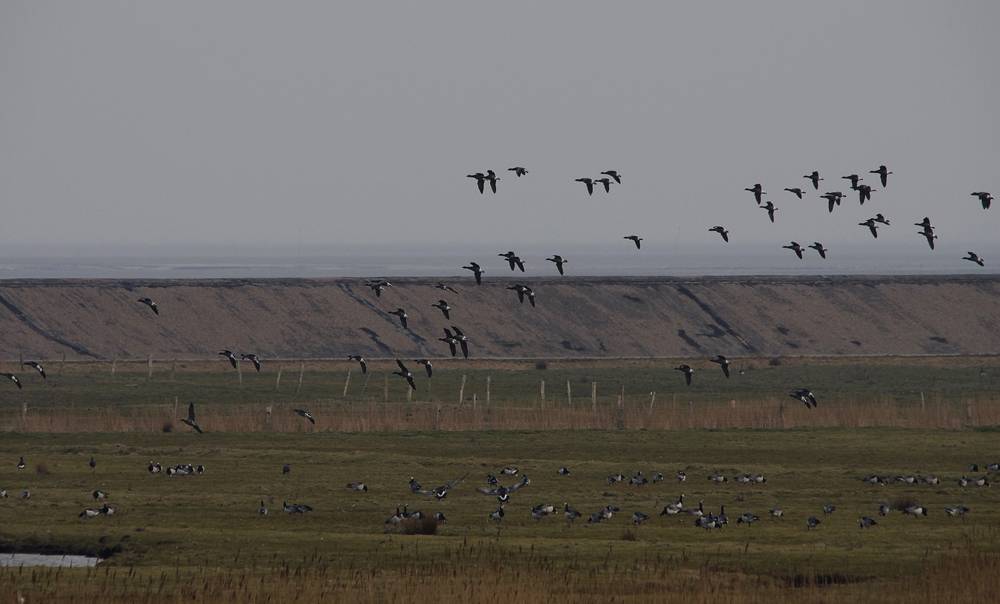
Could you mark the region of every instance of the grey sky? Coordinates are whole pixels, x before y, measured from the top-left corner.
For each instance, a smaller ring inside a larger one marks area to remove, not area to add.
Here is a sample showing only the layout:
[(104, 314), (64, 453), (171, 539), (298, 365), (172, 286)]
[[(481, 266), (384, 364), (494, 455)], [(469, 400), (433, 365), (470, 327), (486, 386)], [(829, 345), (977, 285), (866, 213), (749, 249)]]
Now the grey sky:
[[(494, 244), (502, 250), (544, 243), (631, 246), (622, 236), (637, 233), (650, 245), (724, 244), (708, 227), (725, 224), (735, 241), (750, 243), (824, 242), (827, 246), (875, 243), (859, 222), (881, 211), (894, 223), (880, 232), (879, 245), (922, 243), (911, 224), (930, 215), (943, 247), (996, 241), (1000, 204), (984, 212), (971, 191), (988, 190), (1000, 197), (997, 145), (1000, 140), (1000, 2), (921, 2), (508, 2), (91, 2), (6, 2), (0, 8), (0, 197), (5, 211), (0, 240), (12, 244), (317, 245), (390, 241), (397, 244)], [(840, 176), (857, 172), (878, 190), (862, 209), (853, 195), (830, 216), (819, 193), (850, 188)], [(624, 184), (589, 196), (578, 179), (607, 169), (620, 170)], [(480, 195), (468, 174), (490, 168), (500, 173), (499, 193)], [(745, 189), (758, 181), (779, 208), (774, 226)], [(827, 179), (802, 202), (781, 189), (809, 184), (802, 176), (816, 169)], [(884, 163), (894, 172), (885, 191), (869, 171)], [(531, 171), (520, 180), (505, 169), (517, 164)]]

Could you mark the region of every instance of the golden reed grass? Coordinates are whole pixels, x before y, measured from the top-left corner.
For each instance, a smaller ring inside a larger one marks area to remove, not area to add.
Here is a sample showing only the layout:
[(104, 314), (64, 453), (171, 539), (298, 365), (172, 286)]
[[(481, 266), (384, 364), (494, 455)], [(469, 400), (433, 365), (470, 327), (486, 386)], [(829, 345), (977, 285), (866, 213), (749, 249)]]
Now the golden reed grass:
[(708, 563), (693, 567), (675, 556), (666, 559), (641, 556), (631, 560), (607, 561), (585, 568), (571, 561), (555, 561), (521, 548), (507, 548), (490, 541), (462, 545), (458, 550), (433, 559), (394, 564), (383, 555), (343, 565), (331, 564), (315, 555), (304, 555), (300, 564), (234, 559), (232, 569), (177, 567), (169, 570), (134, 568), (106, 565), (91, 569), (0, 568), (0, 601), (95, 604), (113, 602), (148, 604), (185, 601), (251, 604), (282, 602), (318, 602), (440, 604), (488, 602), (502, 604), (570, 603), (698, 603), (873, 602), (892, 604), (931, 602), (991, 602), (1000, 591), (1000, 554), (985, 552), (998, 546), (997, 530), (965, 538), (951, 554), (927, 563), (920, 574), (877, 578), (808, 573), (789, 578), (725, 570)]
[[(725, 428), (780, 429), (800, 427), (901, 427), (929, 429), (1000, 425), (1000, 407), (994, 400), (982, 398), (963, 402), (933, 399), (923, 404), (898, 405), (892, 397), (876, 397), (868, 400), (846, 399), (821, 400), (818, 408), (809, 409), (790, 397), (787, 401), (775, 398), (694, 404), (680, 403), (652, 404), (637, 398), (626, 400), (621, 410), (615, 405), (599, 405), (597, 409), (559, 405), (521, 407), (506, 405), (478, 406), (450, 404), (313, 401), (306, 406), (317, 422), (315, 427), (292, 412), (292, 404), (232, 403), (196, 406), (199, 426), (208, 431), (227, 432), (281, 431), (302, 432), (325, 430), (348, 432), (589, 429), (720, 429)], [(175, 408), (174, 403), (82, 409), (75, 407), (7, 409), (0, 414), (0, 430), (23, 432), (132, 432), (189, 429), (178, 420), (186, 415), (187, 400)]]

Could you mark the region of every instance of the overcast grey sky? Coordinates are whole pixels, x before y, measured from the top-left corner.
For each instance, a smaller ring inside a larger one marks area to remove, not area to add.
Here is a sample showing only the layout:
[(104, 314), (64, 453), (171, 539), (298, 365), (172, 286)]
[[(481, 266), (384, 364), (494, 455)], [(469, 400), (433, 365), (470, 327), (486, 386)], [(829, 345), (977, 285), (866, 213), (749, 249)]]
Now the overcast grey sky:
[[(648, 245), (725, 245), (708, 227), (725, 224), (734, 241), (748, 243), (825, 242), (826, 246), (875, 243), (860, 222), (880, 211), (894, 223), (880, 232), (879, 245), (922, 243), (911, 224), (930, 215), (943, 245), (997, 241), (1000, 203), (985, 212), (970, 192), (987, 189), (1000, 198), (1000, 35), (1000, 2), (393, 2), (4, 2), (0, 9), (0, 241), (10, 244), (315, 245), (390, 242), (409, 245), (494, 244), (502, 250), (540, 243), (630, 246), (621, 236), (639, 233)], [(878, 190), (863, 208), (853, 195), (831, 215), (817, 194), (850, 188), (840, 176), (855, 172)], [(588, 196), (579, 179), (608, 169), (620, 170), (624, 184)], [(759, 181), (779, 209), (773, 226), (744, 189)], [(492, 168), (500, 175), (499, 193), (480, 195), (468, 174)], [(801, 201), (781, 189), (806, 186), (812, 169), (827, 179)], [(871, 171), (884, 163), (894, 172), (885, 191)], [(531, 172), (519, 179), (505, 169), (518, 164)]]

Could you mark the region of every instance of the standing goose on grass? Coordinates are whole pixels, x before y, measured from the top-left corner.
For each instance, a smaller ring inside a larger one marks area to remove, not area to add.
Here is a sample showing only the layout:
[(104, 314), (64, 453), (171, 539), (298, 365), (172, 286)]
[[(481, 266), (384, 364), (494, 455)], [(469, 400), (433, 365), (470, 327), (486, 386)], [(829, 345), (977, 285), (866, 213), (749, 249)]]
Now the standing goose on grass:
[(679, 500), (675, 502), (669, 503), (664, 507), (660, 515), (676, 515), (680, 513), (683, 509), (683, 500), (684, 494), (681, 494)]
[(616, 474), (612, 474), (608, 476), (606, 480), (609, 485), (612, 485), (616, 483), (624, 481), (624, 475), (618, 473)]
[[(454, 330), (455, 336), (454, 336), (460, 346), (463, 353), (464, 358), (468, 358), (469, 354), (468, 343), (468, 339), (457, 326), (451, 325), (452, 329)], [(533, 299), (532, 297), (532, 304), (534, 307)]]
[(858, 223), (860, 226), (864, 226), (868, 227), (874, 238), (878, 238), (877, 228), (878, 228), (874, 219), (869, 219), (864, 222)]
[(32, 361), (23, 362), (23, 366), (27, 366), (32, 368), (39, 372), (39, 373), (43, 379), (47, 379), (46, 374), (42, 366), (36, 362)]
[(799, 188), (786, 188), (783, 190), (791, 192), (796, 195), (799, 199), (803, 199), (803, 191)]
[(95, 509), (91, 508), (85, 510), (79, 514), (79, 517), (93, 518), (101, 514), (101, 509)]
[(820, 243), (815, 241), (814, 244), (806, 247), (816, 250), (823, 259), (826, 259), (826, 252), (829, 250)]
[(218, 353), (219, 355), (224, 356), (228, 358), (233, 368), (236, 369), (237, 367), (237, 360), (233, 353), (229, 350), (223, 350)]
[(302, 417), (308, 420), (315, 425), (315, 420), (309, 413), (304, 410), (295, 408), (293, 411)]
[(606, 189), (606, 193), (610, 193), (610, 189), (611, 179), (607, 178), (603, 178), (601, 179), (595, 179), (594, 182), (603, 184), (605, 189)]
[(260, 516), (266, 516), (268, 511), (263, 500), (261, 500), (260, 505), (258, 512)]
[(815, 517), (809, 517), (806, 522), (807, 525), (807, 529), (812, 529), (818, 526), (822, 522)]
[(552, 505), (542, 504), (541, 505), (533, 507), (531, 511), (531, 516), (537, 521), (551, 513), (552, 513), (554, 509)]
[(478, 188), (480, 193), (483, 194), (486, 177), (482, 172), (478, 172), (476, 173), (467, 175), (467, 177), (476, 179)]
[(354, 360), (359, 362), (362, 370), (363, 374), (367, 374), (367, 365), (365, 359), (360, 355), (353, 355), (348, 357), (348, 360)]
[(859, 193), (859, 197), (860, 205), (863, 205), (865, 201), (870, 201), (871, 197), (871, 194), (875, 189), (867, 185), (861, 185), (857, 187)]
[(505, 504), (501, 502), (499, 509), (491, 513), (489, 517), (492, 520), (497, 521), (501, 521), (505, 515), (504, 508)]
[(858, 182), (863, 179), (859, 175), (855, 174), (840, 177), (843, 179), (851, 180), (851, 190), (858, 190)]
[(569, 261), (564, 259), (559, 255), (554, 255), (550, 258), (546, 258), (547, 262), (548, 261), (554, 262), (560, 275), (564, 275), (563, 265)]
[(832, 514), (836, 509), (836, 506), (835, 506), (831, 504), (827, 504), (823, 506), (823, 514), (826, 515)]
[(759, 182), (751, 188), (745, 188), (745, 191), (753, 192), (757, 205), (761, 205), (762, 201), (761, 197), (767, 193), (762, 190), (762, 186)]
[(485, 179), (490, 182), (491, 190), (495, 194), (497, 190), (497, 182), (500, 178), (495, 174), (493, 170), (488, 170)]
[(781, 520), (783, 517), (783, 510), (780, 508), (773, 508), (769, 510), (770, 515), (771, 513), (772, 520)]
[(644, 521), (649, 519), (648, 515), (642, 512), (638, 511), (633, 514), (632, 518), (634, 523), (638, 525)]
[(355, 491), (362, 492), (368, 492), (368, 487), (362, 482), (351, 482), (346, 485), (346, 487)]
[(676, 479), (680, 482), (682, 483), (686, 481), (686, 473), (682, 471), (678, 471), (676, 475)]
[(724, 475), (714, 474), (707, 477), (707, 479), (717, 484), (725, 483), (729, 481)]
[(420, 359), (415, 361), (418, 364), (424, 366), (427, 373), (428, 378), (432, 378), (433, 368), (432, 363), (427, 359)]
[(478, 263), (472, 262), (470, 260), (470, 266), (462, 266), (463, 269), (471, 270), (474, 274), (477, 284), (477, 285), (481, 285), (481, 277), (484, 272)]
[(288, 504), (285, 502), (283, 502), (283, 511), (290, 515), (299, 514), (303, 514), (306, 512), (313, 511), (312, 507), (306, 504)]
[(444, 291), (453, 293), (457, 295), (461, 295), (456, 290), (447, 285), (440, 282), (435, 285), (435, 288), (440, 289)]
[(528, 173), (528, 170), (522, 167), (519, 166), (517, 167), (508, 168), (508, 171), (514, 171), (517, 177), (519, 178), (524, 175)]
[(90, 461), (88, 465), (93, 469), (96, 469), (96, 466), (97, 464), (94, 457), (92, 456)]
[(803, 258), (802, 252), (805, 250), (796, 242), (792, 241), (790, 245), (782, 246), (783, 249), (789, 249), (795, 252), (799, 259)]
[(568, 508), (568, 503), (564, 503), (564, 516), (571, 522), (578, 518), (582, 517), (582, 515), (579, 511), (572, 509)]
[(699, 502), (699, 508), (691, 508), (684, 510), (684, 513), (691, 516), (700, 517), (704, 516), (703, 505), (703, 500)]
[(196, 430), (199, 434), (203, 434), (202, 429), (198, 425), (195, 418), (194, 403), (192, 402), (189, 406), (188, 418), (182, 418), (181, 421)]
[(708, 230), (711, 232), (716, 232), (721, 235), (725, 242), (729, 243), (729, 236), (728, 238), (729, 231), (722, 226), (715, 226)]
[(664, 475), (661, 473), (655, 473), (652, 478), (652, 480), (654, 484), (660, 482), (664, 479)]
[(921, 515), (927, 517), (927, 509), (922, 507), (918, 505), (907, 507), (907, 508), (903, 510), (903, 515), (911, 515), (915, 518), (917, 518)]
[(637, 236), (638, 235), (630, 235), (632, 236), (627, 236), (623, 237), (623, 239), (627, 239), (633, 241), (638, 249), (641, 249), (641, 244), (642, 238)]
[(887, 187), (887, 177), (889, 174), (893, 174), (893, 172), (887, 170), (887, 168), (885, 165), (881, 165), (878, 170), (868, 171), (871, 173), (879, 174), (883, 188)]
[(988, 478), (984, 476), (984, 477), (973, 479), (969, 481), (973, 485), (981, 487), (989, 487), (990, 485)]
[(574, 180), (577, 182), (581, 182), (585, 184), (587, 188), (589, 195), (593, 195), (594, 184), (594, 180), (590, 178), (579, 178)]
[(777, 209), (770, 200), (763, 206), (760, 208), (766, 210), (769, 216), (771, 222), (774, 223), (774, 214)]
[(642, 486), (648, 483), (648, 479), (641, 475), (641, 471), (637, 471), (637, 475), (630, 480), (630, 484), (638, 486)]
[(430, 305), (441, 310), (444, 315), (446, 319), (450, 319), (450, 312), (451, 308), (445, 300), (441, 299), (436, 304)]
[(453, 336), (448, 328), (444, 328), (445, 334), (444, 338), (437, 339), (448, 344), (450, 348), (452, 357), (455, 357), (457, 353), (456, 346), (458, 344), (458, 340)]
[(566, 467), (562, 467), (557, 470), (557, 474), (561, 476), (565, 476), (570, 475), (570, 470)]
[(253, 364), (255, 368), (258, 373), (260, 372), (260, 367), (261, 367), (259, 359), (256, 354), (241, 354), (241, 360), (250, 360)]
[(824, 180), (824, 179), (820, 177), (818, 171), (814, 171), (809, 175), (803, 177), (809, 179), (812, 181), (815, 190), (818, 190), (819, 181)]
[(965, 513), (969, 512), (969, 508), (963, 505), (953, 507), (947, 507), (945, 511), (946, 511), (947, 515), (951, 517), (960, 516), (964, 516)]
[(887, 515), (890, 509), (888, 505), (886, 504), (880, 504), (878, 507), (878, 514), (883, 517)]
[(18, 389), (22, 389), (22, 386), (18, 378), (14, 374), (8, 373), (0, 373), (0, 377), (1, 376), (5, 377), (14, 382)]
[(17, 465), (18, 470), (24, 470), (26, 466), (23, 456), (21, 456)]
[(394, 311), (390, 311), (388, 314), (396, 315), (399, 319), (403, 328), (404, 329), (408, 329), (407, 324), (407, 320), (408, 316), (403, 308), (399, 308)]
[(617, 171), (613, 170), (608, 170), (600, 173), (600, 174), (609, 176), (614, 179), (617, 184), (621, 184), (621, 175)]
[(862, 529), (869, 528), (878, 524), (872, 517), (868, 516), (864, 516), (859, 519), (860, 528)]
[(962, 258), (963, 260), (967, 260), (975, 263), (982, 267), (984, 266), (984, 262), (982, 258), (981, 258), (976, 254), (970, 251), (969, 251), (967, 256)]
[(102, 499), (107, 499), (108, 495), (108, 493), (100, 490), (95, 490), (92, 495), (96, 502)]
[(395, 375), (398, 375), (406, 379), (411, 389), (415, 390), (415, 383), (412, 375), (407, 369), (403, 363), (397, 358), (396, 361), (401, 371), (395, 372), (391, 372)]
[(717, 355), (717, 357), (709, 360), (711, 362), (719, 364), (727, 380), (730, 376), (729, 368), (731, 364), (731, 361), (727, 360), (725, 356), (721, 355)]
[(689, 365), (683, 364), (673, 369), (683, 372), (686, 380), (686, 384), (689, 386), (691, 385), (692, 377), (694, 371)]
[(146, 305), (157, 315), (159, 314), (158, 308), (155, 302), (154, 302), (149, 298), (141, 298), (137, 300), (137, 301)]
[(751, 526), (753, 522), (754, 522), (760, 519), (757, 515), (750, 513), (745, 513), (737, 520), (737, 524), (746, 524), (749, 526)]
[(981, 202), (983, 209), (989, 209), (991, 205), (991, 201), (993, 200), (993, 196), (988, 192), (983, 191), (981, 192), (974, 192), (970, 194), (978, 197)]

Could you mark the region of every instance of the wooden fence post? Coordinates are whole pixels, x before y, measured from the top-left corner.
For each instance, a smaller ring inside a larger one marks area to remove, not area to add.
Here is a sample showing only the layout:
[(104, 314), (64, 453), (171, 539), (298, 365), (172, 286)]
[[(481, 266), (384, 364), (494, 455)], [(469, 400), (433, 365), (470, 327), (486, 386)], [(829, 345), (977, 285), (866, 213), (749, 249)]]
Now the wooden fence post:
[[(345, 383), (343, 394), (343, 397), (346, 398), (348, 391), (348, 389), (351, 373), (352, 368), (349, 368), (349, 369)], [(280, 373), (280, 369), (279, 367), (279, 371)]]
[(62, 358), (62, 360), (59, 367), (58, 374), (61, 374), (66, 357), (65, 353), (63, 353)]
[(466, 382), (466, 375), (464, 375), (463, 374), (460, 388), (459, 403), (461, 405), (464, 401), (464, 389)]
[(113, 361), (111, 371), (111, 375), (115, 374), (116, 367), (117, 357), (115, 354), (113, 357)]
[(304, 362), (300, 364), (300, 371), (297, 384), (296, 393), (299, 393), (300, 391), (303, 379), (304, 371)]
[(624, 428), (624, 400), (623, 396), (619, 395), (617, 403), (617, 407), (616, 428), (620, 430)]
[(275, 389), (275, 391), (278, 391), (278, 389), (282, 372), (282, 365), (279, 364), (279, 368), (277, 374)]
[(972, 424), (972, 400), (968, 400), (966, 407), (966, 424)]
[(407, 389), (407, 403), (411, 402), (413, 389), (408, 386)]
[(489, 407), (490, 405), (490, 391), (491, 377), (487, 375), (486, 382), (486, 406)]
[(366, 373), (366, 378), (361, 392), (359, 395), (359, 400), (362, 400), (366, 390), (368, 382), (370, 379), (372, 374), (368, 373), (367, 375)]
[(571, 386), (571, 385), (570, 381), (567, 381), (566, 384), (567, 401), (567, 405), (572, 408)]
[(649, 411), (650, 415), (652, 413), (656, 395), (655, 391), (650, 393), (651, 396), (650, 401)]
[(175, 375), (177, 366), (177, 361), (178, 360), (174, 359), (170, 376), (170, 380), (172, 383), (175, 379)]
[(435, 424), (435, 430), (441, 430), (441, 412), (442, 410), (440, 402), (437, 407), (436, 417)]
[(388, 374), (387, 372), (384, 376), (384, 402), (388, 404)]
[(149, 353), (148, 360), (148, 379), (151, 380), (152, 378), (152, 355), (153, 354)]
[(179, 396), (175, 396), (175, 399), (173, 413), (173, 419), (176, 420), (177, 418), (177, 412), (179, 400)]
[(475, 418), (476, 407), (477, 405), (477, 400), (476, 393), (473, 393), (472, 400), (472, 404), (473, 422)]
[(540, 386), (541, 408), (545, 408), (546, 401), (545, 394), (545, 381), (541, 379)]
[(592, 390), (591, 394), (592, 402), (592, 410), (595, 411), (597, 410), (597, 382), (592, 382)]
[(243, 383), (241, 365), (241, 359), (237, 359), (236, 363), (237, 373), (238, 371), (239, 385), (241, 389), (243, 387)]

